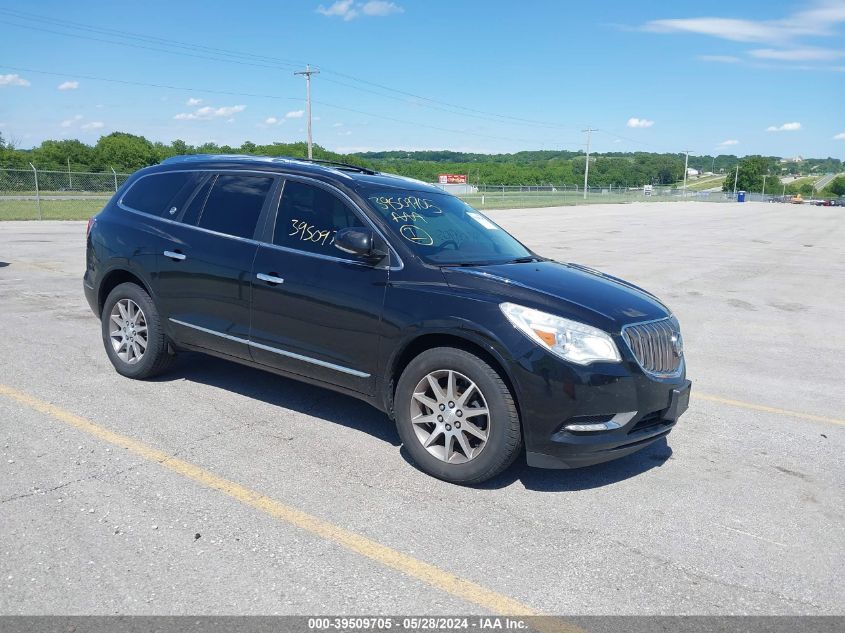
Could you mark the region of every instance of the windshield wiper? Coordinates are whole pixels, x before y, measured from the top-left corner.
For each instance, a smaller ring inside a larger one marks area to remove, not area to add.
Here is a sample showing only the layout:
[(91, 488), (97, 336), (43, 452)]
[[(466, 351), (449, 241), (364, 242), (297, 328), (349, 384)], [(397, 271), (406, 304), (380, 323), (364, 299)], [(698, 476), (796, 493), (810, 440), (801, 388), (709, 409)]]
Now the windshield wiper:
[(526, 256), (517, 258), (503, 263), (526, 263), (543, 261), (542, 258), (536, 256), (530, 255), (532, 256)]

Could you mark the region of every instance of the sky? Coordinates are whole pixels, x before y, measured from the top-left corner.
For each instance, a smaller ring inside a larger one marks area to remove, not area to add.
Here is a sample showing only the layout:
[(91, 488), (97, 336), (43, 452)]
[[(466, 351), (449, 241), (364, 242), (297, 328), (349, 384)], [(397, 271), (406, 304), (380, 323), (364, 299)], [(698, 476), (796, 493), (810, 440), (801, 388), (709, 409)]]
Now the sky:
[(592, 151), (638, 151), (747, 154), (845, 158), (845, 0), (711, 0), (706, 3), (615, 0), (600, 2), (407, 0), (163, 1), (0, 2), (0, 134), (28, 148), (46, 139), (77, 138), (90, 144), (114, 130), (140, 134), (154, 141), (226, 144), (288, 142), (305, 140), (305, 79), (293, 73), (308, 64), (320, 70), (312, 79), (314, 142), (335, 151), (444, 149), (492, 153), (542, 149), (583, 150), (590, 127)]

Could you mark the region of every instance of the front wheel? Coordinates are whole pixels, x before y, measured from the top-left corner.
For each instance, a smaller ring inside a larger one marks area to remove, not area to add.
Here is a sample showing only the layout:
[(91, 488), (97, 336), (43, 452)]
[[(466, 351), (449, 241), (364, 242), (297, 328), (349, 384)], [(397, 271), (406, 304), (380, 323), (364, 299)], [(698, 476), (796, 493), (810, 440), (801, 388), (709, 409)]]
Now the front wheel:
[(521, 447), (521, 436), (519, 416), (512, 394), (500, 375), (487, 362), (475, 355), (461, 349), (442, 347), (425, 351), (410, 362), (398, 382), (394, 402), (398, 432), (408, 452), (422, 470), (438, 478), (458, 484), (473, 484), (482, 482), (500, 473), (514, 461)]
[(152, 377), (165, 371), (174, 357), (168, 352), (167, 340), (162, 329), (157, 308), (146, 291), (135, 283), (124, 283), (115, 287), (110, 293), (105, 301), (101, 318), (102, 338), (108, 357), (119, 374), (136, 379), (144, 379)]

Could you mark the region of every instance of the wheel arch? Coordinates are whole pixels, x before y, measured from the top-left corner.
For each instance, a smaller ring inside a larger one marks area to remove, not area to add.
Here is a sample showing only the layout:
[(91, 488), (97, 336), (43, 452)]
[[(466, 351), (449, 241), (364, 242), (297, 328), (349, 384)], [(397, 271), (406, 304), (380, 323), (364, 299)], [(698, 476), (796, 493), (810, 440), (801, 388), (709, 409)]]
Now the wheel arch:
[(420, 354), (430, 349), (441, 347), (450, 347), (462, 350), (477, 356), (489, 364), (501, 377), (510, 391), (521, 419), (521, 413), (519, 397), (512, 378), (503, 359), (489, 343), (482, 342), (468, 332), (463, 330), (458, 333), (453, 331), (424, 333), (408, 341), (392, 358), (386, 373), (387, 380), (383, 390), (383, 397), (386, 411), (392, 420), (394, 416), (394, 399), (396, 387), (402, 373), (410, 362)]
[(151, 291), (147, 283), (138, 275), (125, 268), (114, 268), (105, 275), (98, 287), (97, 298), (97, 303), (98, 309), (97, 316), (101, 318), (105, 300), (114, 288), (123, 283), (134, 283), (142, 288), (152, 297)]

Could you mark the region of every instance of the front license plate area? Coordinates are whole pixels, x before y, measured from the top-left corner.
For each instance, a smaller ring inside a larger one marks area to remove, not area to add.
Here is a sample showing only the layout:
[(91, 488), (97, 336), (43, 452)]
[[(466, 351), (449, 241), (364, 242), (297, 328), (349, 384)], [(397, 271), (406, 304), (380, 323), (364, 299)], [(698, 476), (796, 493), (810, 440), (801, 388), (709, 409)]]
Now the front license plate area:
[(684, 386), (678, 389), (673, 389), (670, 399), (670, 404), (664, 416), (664, 419), (675, 421), (688, 409), (691, 389), (691, 382), (688, 381)]

